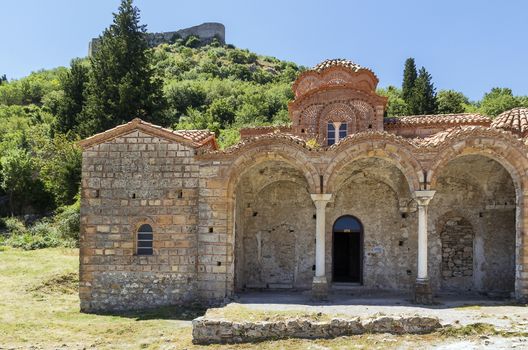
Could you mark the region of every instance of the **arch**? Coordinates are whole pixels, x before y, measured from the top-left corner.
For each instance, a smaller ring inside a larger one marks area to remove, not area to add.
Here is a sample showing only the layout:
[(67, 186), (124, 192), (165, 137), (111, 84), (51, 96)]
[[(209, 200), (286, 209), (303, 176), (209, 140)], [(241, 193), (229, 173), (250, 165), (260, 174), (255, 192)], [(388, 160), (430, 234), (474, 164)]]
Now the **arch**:
[(346, 282), (363, 283), (364, 231), (363, 225), (357, 217), (348, 214), (340, 216), (336, 219), (332, 227), (332, 280), (335, 282)]
[(414, 156), (410, 149), (411, 145), (407, 145), (396, 139), (394, 135), (383, 133), (360, 133), (349, 137), (336, 146), (334, 150), (335, 154), (334, 158), (331, 160), (324, 173), (324, 193), (331, 193), (337, 190), (335, 181), (338, 175), (344, 167), (359, 159), (368, 158), (380, 158), (396, 166), (402, 173), (407, 181), (409, 188), (411, 194), (420, 189), (420, 177), (423, 173), (422, 166)]
[(345, 229), (347, 226), (351, 231), (352, 232), (362, 232), (363, 230), (363, 225), (361, 221), (356, 217), (352, 215), (343, 215), (337, 218), (334, 223), (333, 226), (333, 231), (338, 230)]
[(328, 140), (327, 129), (327, 124), (330, 122), (340, 122), (347, 123), (348, 127), (347, 133), (350, 134), (357, 132), (357, 126), (358, 116), (355, 110), (346, 103), (340, 102), (335, 102), (326, 106), (320, 113), (317, 118), (317, 131), (319, 135), (319, 139), (321, 143), (326, 145)]
[(319, 172), (312, 164), (312, 162), (306, 154), (307, 150), (297, 144), (293, 145), (284, 142), (280, 139), (271, 139), (273, 143), (269, 143), (264, 139), (262, 143), (257, 141), (252, 143), (241, 149), (241, 154), (232, 164), (227, 176), (228, 180), (227, 193), (230, 198), (233, 198), (236, 186), (241, 177), (253, 167), (261, 163), (268, 161), (281, 161), (290, 165), (301, 172), (304, 176), (308, 183), (310, 193), (317, 193), (318, 176)]
[[(458, 132), (456, 136), (441, 144), (434, 162), (431, 163), (428, 172), (430, 176), (430, 189), (436, 189), (443, 170), (447, 168), (450, 162), (465, 156), (480, 156), (494, 161), (501, 165), (511, 178), (515, 192), (515, 266), (517, 270), (526, 268), (526, 259), (527, 243), (523, 236), (526, 229), (525, 219), (527, 207), (524, 192), (528, 184), (526, 174), (528, 170), (528, 160), (523, 152), (526, 148), (524, 144), (510, 133), (502, 131), (479, 127), (472, 127)], [(526, 294), (524, 290), (526, 282), (517, 275), (515, 279), (515, 293), (517, 298), (525, 298)]]
[(480, 155), (495, 160), (507, 170), (513, 181), (517, 196), (522, 196), (522, 189), (526, 187), (525, 177), (523, 176), (528, 170), (528, 160), (522, 151), (524, 145), (512, 136), (509, 137), (503, 132), (484, 129), (497, 135), (484, 136), (474, 135), (470, 134), (473, 129), (468, 132), (461, 133), (455, 138), (451, 138), (448, 142), (444, 143), (428, 170), (429, 184), (431, 189), (435, 189), (437, 185), (439, 174), (444, 167), (451, 161), (459, 157), (466, 155)]
[(152, 226), (149, 224), (143, 224), (136, 230), (136, 255), (153, 255), (153, 243), (154, 239), (153, 238), (154, 234)]
[(314, 208), (310, 195), (307, 182), (302, 173), (297, 168), (282, 162), (264, 161), (258, 163), (242, 173), (234, 190), (233, 210), (228, 218), (233, 226), (231, 230), (234, 253), (234, 290), (240, 290), (244, 288), (310, 288), (313, 277), (312, 272), (315, 249), (315, 219), (312, 219)]

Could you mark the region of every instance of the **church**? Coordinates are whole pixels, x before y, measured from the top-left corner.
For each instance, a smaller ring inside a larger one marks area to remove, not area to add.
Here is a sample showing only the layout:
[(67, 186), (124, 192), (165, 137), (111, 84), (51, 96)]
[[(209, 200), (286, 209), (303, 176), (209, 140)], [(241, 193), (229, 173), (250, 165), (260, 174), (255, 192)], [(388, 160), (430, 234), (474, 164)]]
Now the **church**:
[(504, 112), (495, 119), (476, 114), (427, 115), (384, 118), (387, 98), (376, 94), (378, 79), (371, 70), (344, 59), (327, 60), (302, 73), (293, 85), (294, 99), (288, 104), (291, 125), (241, 129), (241, 142), (223, 150), (218, 149), (214, 133), (204, 130), (171, 130), (137, 119), (81, 141), (82, 160), (80, 266), (80, 310), (88, 312), (135, 309), (196, 302), (207, 304), (220, 303), (244, 291), (303, 291), (318, 299), (325, 299), (339, 287), (348, 286), (366, 290), (382, 290), (409, 293), (416, 303), (430, 304), (436, 295), (449, 294), (528, 299), (528, 109), (518, 108)]

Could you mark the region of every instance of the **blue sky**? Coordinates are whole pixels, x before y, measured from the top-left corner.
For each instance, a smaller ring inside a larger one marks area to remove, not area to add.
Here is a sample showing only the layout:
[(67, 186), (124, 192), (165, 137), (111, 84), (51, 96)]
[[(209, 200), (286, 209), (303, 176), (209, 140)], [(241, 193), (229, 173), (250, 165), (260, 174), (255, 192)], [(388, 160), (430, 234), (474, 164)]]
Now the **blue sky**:
[[(153, 0), (136, 0), (136, 5), (141, 9), (142, 21), (150, 31), (169, 31), (210, 21), (225, 23), (227, 41), (241, 48), (247, 48), (257, 53), (274, 56), (310, 67), (327, 58), (347, 58), (374, 70), (380, 80), (380, 86), (395, 85), (400, 86), (404, 61), (408, 57), (415, 57), (418, 66), (425, 66), (431, 74), (438, 89), (455, 89), (463, 92), (472, 99), (479, 99), (494, 86), (509, 87), (518, 95), (528, 95), (528, 0), (491, 1), (487, 0), (397, 1), (306, 0), (302, 1), (199, 0), (185, 1)], [(112, 21), (112, 12), (117, 9), (120, 0), (0, 0), (0, 74), (7, 74), (8, 78), (20, 78), (35, 70), (69, 64), (70, 58), (86, 56), (89, 39), (96, 36)]]

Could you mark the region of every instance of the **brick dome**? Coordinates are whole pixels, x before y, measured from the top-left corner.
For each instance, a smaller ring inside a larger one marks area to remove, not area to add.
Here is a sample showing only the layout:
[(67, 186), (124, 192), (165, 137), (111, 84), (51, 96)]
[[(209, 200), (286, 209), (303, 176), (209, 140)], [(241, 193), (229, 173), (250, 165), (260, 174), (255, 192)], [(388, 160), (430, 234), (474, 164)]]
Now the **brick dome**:
[(491, 124), (492, 127), (501, 129), (509, 131), (523, 137), (528, 133), (528, 108), (524, 107), (518, 107), (504, 112), (499, 115), (495, 118)]

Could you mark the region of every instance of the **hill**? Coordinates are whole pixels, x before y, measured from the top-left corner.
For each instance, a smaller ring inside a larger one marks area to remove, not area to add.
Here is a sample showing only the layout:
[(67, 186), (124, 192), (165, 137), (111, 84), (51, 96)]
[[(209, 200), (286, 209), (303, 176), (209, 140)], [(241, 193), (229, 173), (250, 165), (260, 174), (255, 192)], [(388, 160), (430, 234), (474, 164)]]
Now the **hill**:
[[(89, 135), (58, 124), (58, 115), (68, 108), (76, 108), (65, 96), (65, 87), (72, 84), (82, 84), (90, 67), (90, 60), (84, 58), (72, 62), (72, 66), (38, 71), (22, 79), (9, 81), (0, 79), (0, 196), (0, 217), (15, 215), (23, 220), (0, 220), (0, 231), (19, 233), (14, 235), (0, 234), (0, 243), (29, 248), (63, 245), (70, 245), (78, 233), (78, 198), (81, 157), (76, 141)], [(178, 129), (210, 129), (216, 133), (221, 147), (228, 147), (238, 141), (240, 127), (290, 123), (286, 105), (294, 98), (290, 86), (304, 68), (296, 64), (213, 41), (205, 46), (196, 36), (176, 39), (173, 44), (162, 44), (150, 50), (150, 62), (163, 87), (162, 125)], [(461, 109), (457, 112), (478, 112), (493, 116), (505, 110), (522, 105), (528, 105), (528, 98), (515, 96), (506, 88), (494, 88), (479, 101), (471, 102), (463, 94), (453, 91), (440, 91), (438, 95), (439, 105), (446, 109)], [(406, 114), (406, 108), (399, 87), (389, 87), (378, 92), (389, 97), (388, 116)], [(56, 214), (55, 218), (38, 221), (39, 217)], [(81, 81), (72, 80), (76, 73)]]

